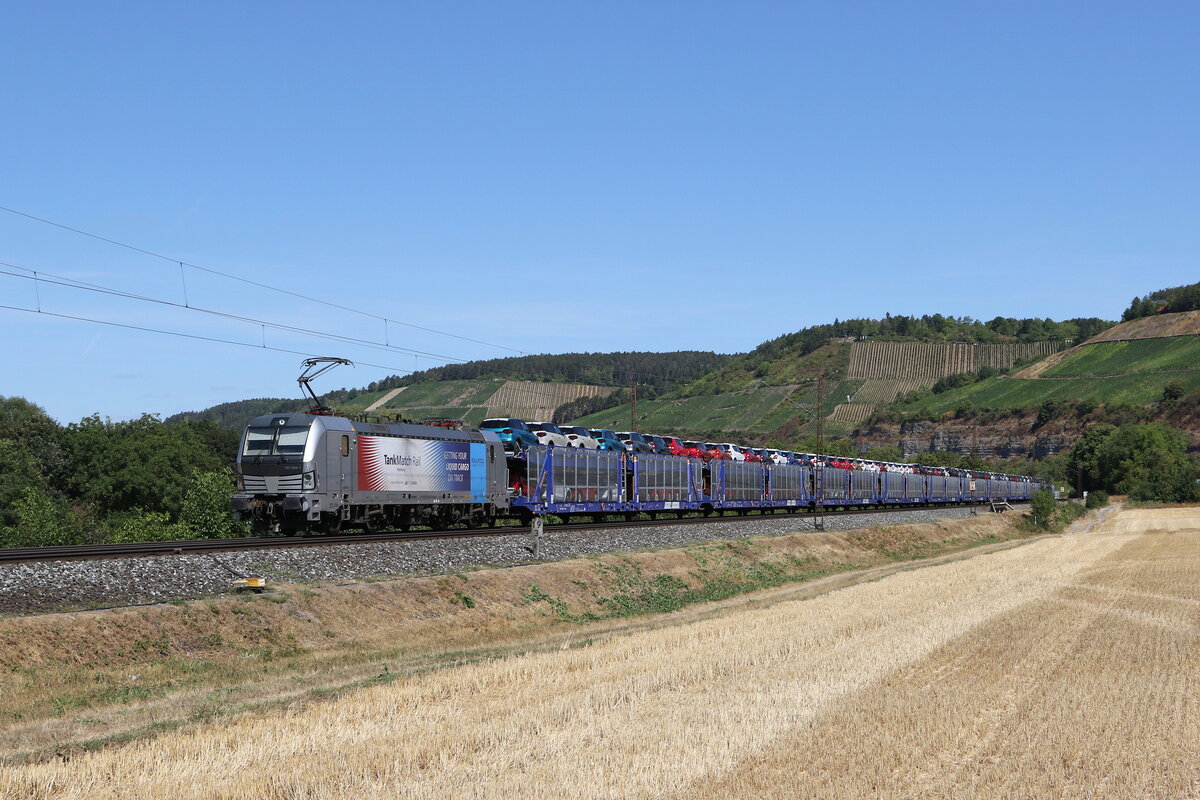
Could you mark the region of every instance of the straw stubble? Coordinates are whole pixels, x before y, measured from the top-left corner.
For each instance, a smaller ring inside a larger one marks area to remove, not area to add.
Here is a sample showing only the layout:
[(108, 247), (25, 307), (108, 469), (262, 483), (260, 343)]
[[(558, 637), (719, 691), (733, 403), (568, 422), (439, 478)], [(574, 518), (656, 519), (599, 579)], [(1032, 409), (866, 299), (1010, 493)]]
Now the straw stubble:
[(178, 798), (435, 797), (906, 797), (1169, 796), (1185, 790), (1199, 775), (1197, 584), (1200, 515), (1193, 514), (1173, 535), (1140, 533), (1157, 525), (1151, 511), (1140, 526), (1125, 514), (1118, 532), (1068, 536), (890, 577), (807, 600), (785, 602), (595, 644), (441, 671), (290, 713), (213, 724), (62, 762), (13, 768), (0, 778), (0, 789), (8, 797), (174, 797)]

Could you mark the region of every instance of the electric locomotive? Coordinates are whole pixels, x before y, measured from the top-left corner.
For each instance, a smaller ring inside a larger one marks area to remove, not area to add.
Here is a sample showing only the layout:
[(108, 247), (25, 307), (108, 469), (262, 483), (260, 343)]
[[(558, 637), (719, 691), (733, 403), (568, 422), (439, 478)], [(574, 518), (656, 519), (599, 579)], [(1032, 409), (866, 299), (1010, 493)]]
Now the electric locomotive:
[(395, 424), (364, 423), (325, 414), (282, 413), (255, 417), (244, 430), (237, 461), (238, 491), (232, 499), (232, 510), (238, 519), (251, 521), (257, 531), (313, 531), (336, 532), (352, 525), (371, 531), (387, 528), (406, 529), (415, 524), (445, 526), (462, 522), (471, 527), (492, 522), (508, 508), (507, 472), (503, 448), (496, 434), (403, 423)]

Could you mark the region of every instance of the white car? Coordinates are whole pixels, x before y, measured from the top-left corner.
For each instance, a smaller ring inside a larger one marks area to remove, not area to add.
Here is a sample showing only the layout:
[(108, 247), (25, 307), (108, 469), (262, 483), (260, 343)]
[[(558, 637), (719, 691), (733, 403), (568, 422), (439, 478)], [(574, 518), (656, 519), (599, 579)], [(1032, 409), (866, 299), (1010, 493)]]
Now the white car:
[(722, 443), (729, 453), (731, 460), (742, 462), (746, 461), (746, 452), (747, 448), (731, 443)]
[(767, 449), (758, 451), (758, 455), (766, 457), (766, 461), (776, 465), (787, 463), (787, 456), (777, 450), (773, 450), (767, 447)]
[(768, 448), (765, 451), (771, 462), (776, 465), (782, 465), (790, 463), (789, 458), (780, 451), (775, 449)]
[(548, 422), (529, 422), (528, 426), (530, 430), (538, 439), (539, 444), (550, 446), (556, 446), (565, 447), (569, 446), (567, 437), (555, 424)]
[(588, 428), (580, 426), (559, 426), (561, 432), (565, 435), (568, 440), (568, 446), (589, 449), (599, 449), (599, 443), (596, 439), (592, 437)]

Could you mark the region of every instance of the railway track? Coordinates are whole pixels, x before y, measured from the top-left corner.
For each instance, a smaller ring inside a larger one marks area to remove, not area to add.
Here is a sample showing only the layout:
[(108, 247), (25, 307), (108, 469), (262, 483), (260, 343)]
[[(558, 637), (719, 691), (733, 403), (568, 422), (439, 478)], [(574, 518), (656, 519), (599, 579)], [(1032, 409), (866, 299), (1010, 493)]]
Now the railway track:
[[(0, 549), (0, 563), (117, 558), (190, 553), (215, 553), (286, 548), (332, 546), (393, 541), (528, 535), (532, 529), (526, 525), (504, 525), (490, 528), (410, 531), (387, 531), (374, 533), (255, 537), (135, 543), (77, 545)], [(608, 530), (630, 528), (700, 524), (722, 521), (746, 521), (776, 519), (790, 514), (754, 513), (718, 514), (670, 519), (651, 519), (604, 522), (568, 522), (549, 526), (548, 531)], [(804, 508), (789, 516), (804, 519), (917, 511), (951, 507), (941, 504), (934, 506), (894, 506), (870, 508), (849, 508), (837, 511), (827, 510), (820, 514)]]

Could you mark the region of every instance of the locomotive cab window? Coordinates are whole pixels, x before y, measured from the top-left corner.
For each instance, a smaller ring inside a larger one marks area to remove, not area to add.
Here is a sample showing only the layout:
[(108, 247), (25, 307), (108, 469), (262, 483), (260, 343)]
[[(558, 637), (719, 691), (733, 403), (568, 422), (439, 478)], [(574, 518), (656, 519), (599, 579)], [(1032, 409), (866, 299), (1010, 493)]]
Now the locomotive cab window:
[(243, 448), (243, 456), (250, 456), (303, 455), (309, 429), (307, 426), (284, 426), (280, 427), (248, 427)]

